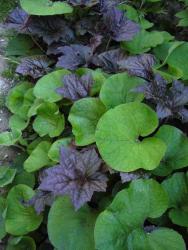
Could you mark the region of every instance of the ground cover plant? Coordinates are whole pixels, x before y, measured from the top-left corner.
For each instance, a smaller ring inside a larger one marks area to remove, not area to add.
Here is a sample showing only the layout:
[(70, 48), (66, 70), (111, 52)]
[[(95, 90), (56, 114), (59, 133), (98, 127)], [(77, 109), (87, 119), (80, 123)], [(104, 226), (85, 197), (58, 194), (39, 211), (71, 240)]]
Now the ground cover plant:
[(17, 157), (5, 166), (0, 166), (0, 234), (1, 246), (8, 250), (16, 249), (99, 250), (186, 250), (188, 246), (188, 140), (187, 136), (188, 108), (188, 1), (136, 0), (131, 1), (111, 0), (71, 0), (65, 1), (35, 0), (20, 0), (9, 12), (3, 24), (9, 32), (9, 41), (4, 55), (17, 77), (17, 84), (10, 90), (6, 100), (6, 106), (12, 114), (9, 121), (9, 129), (0, 134), (0, 145), (18, 149)]

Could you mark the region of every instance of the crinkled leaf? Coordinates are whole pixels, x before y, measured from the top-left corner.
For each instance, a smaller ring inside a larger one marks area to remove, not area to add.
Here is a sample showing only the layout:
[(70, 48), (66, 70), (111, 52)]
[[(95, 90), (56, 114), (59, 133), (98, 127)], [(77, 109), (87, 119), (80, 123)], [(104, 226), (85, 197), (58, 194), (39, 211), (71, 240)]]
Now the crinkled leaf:
[(153, 173), (160, 176), (164, 176), (168, 175), (174, 171), (174, 170), (183, 168), (188, 166), (188, 139), (184, 133), (183, 135), (183, 132), (177, 128), (169, 125), (163, 125), (154, 136), (160, 139), (161, 139), (166, 143), (167, 147), (166, 153), (160, 163), (159, 167), (154, 170)]
[(29, 31), (33, 34), (43, 38), (44, 42), (45, 42), (49, 45), (53, 43), (54, 42), (58, 42), (60, 41), (64, 43), (71, 43), (74, 39), (74, 35), (73, 31), (63, 19), (57, 16), (55, 16), (49, 17), (51, 16), (46, 17), (42, 17), (34, 16), (33, 18), (32, 16), (29, 26)]
[(169, 212), (169, 216), (173, 223), (179, 225), (179, 226), (188, 227), (188, 202), (187, 198), (188, 194), (188, 174), (180, 173), (176, 173), (167, 179), (162, 182), (162, 185), (168, 194), (169, 198), (169, 208), (170, 208)]
[(148, 106), (145, 104), (135, 102), (131, 102), (133, 103), (122, 104), (108, 111), (102, 116), (97, 125), (95, 137), (96, 137), (97, 146), (102, 157), (110, 167), (116, 170), (124, 172), (130, 172), (142, 168), (147, 170), (151, 170), (156, 168), (159, 164), (161, 160), (165, 153), (166, 147), (165, 143), (160, 139), (154, 137), (144, 138), (140, 141), (139, 136), (144, 137), (149, 136), (158, 126), (158, 121), (156, 113)]
[(104, 52), (93, 58), (93, 62), (96, 66), (100, 66), (101, 67), (106, 71), (110, 73), (116, 73), (120, 70), (119, 66), (119, 62), (123, 60), (127, 57), (124, 51), (120, 49), (113, 49), (115, 50), (111, 50)]
[(60, 57), (59, 57), (57, 65), (58, 67), (62, 67), (66, 69), (73, 70), (77, 69), (80, 66), (87, 66), (91, 61), (92, 56), (93, 54), (92, 49), (88, 46), (86, 46), (78, 44), (74, 44), (69, 46), (64, 46), (60, 48), (59, 49), (63, 55)]
[(13, 235), (23, 235), (28, 233), (38, 228), (42, 221), (42, 216), (37, 215), (32, 207), (26, 207), (21, 203), (30, 199), (34, 195), (34, 191), (29, 187), (25, 185), (20, 184), (20, 185), (15, 186), (10, 190), (8, 195), (7, 198), (7, 208), (5, 224), (7, 232)]
[(80, 77), (80, 78), (75, 74), (68, 74), (63, 77), (63, 87), (61, 87), (57, 89), (57, 93), (68, 99), (72, 101), (75, 101), (85, 97), (89, 96), (90, 91), (93, 84), (93, 80), (91, 74), (87, 74)]
[(56, 89), (62, 86), (62, 80), (63, 76), (69, 73), (69, 71), (63, 69), (61, 70), (53, 71), (53, 72), (48, 74), (44, 76), (40, 79), (37, 82), (34, 88), (34, 94), (37, 98), (42, 99), (47, 102), (56, 102), (62, 99), (62, 97), (58, 94), (56, 93)]
[(113, 108), (118, 105), (129, 102), (136, 101), (142, 101), (143, 99), (143, 95), (137, 94), (135, 94), (132, 90), (136, 87), (142, 84), (143, 84), (143, 80), (139, 78), (130, 76), (125, 73), (118, 73), (120, 74), (115, 74), (107, 79), (106, 80), (103, 85), (100, 92), (100, 98), (101, 100), (105, 105), (108, 109)]
[[(54, 203), (50, 210), (48, 218), (48, 232), (49, 238), (54, 247), (61, 249), (71, 249), (82, 250), (84, 249), (93, 250), (95, 249), (93, 233), (94, 225), (96, 220), (96, 216), (97, 216), (96, 212), (86, 205), (78, 211), (76, 213), (68, 197), (59, 197)], [(59, 223), (60, 220), (63, 223)]]
[(139, 25), (134, 22), (130, 20), (125, 16), (124, 12), (116, 8), (112, 7), (113, 8), (108, 9), (108, 11), (104, 13), (103, 17), (103, 21), (106, 27), (106, 28), (110, 35), (112, 39), (113, 39), (116, 41), (128, 41), (132, 40), (135, 35), (140, 31)]
[(127, 70), (129, 74), (134, 76), (141, 77), (145, 79), (150, 79), (152, 74), (152, 67), (154, 66), (155, 62), (155, 57), (151, 54), (141, 54), (143, 55), (133, 56), (129, 56), (129, 57), (125, 59), (120, 61), (119, 64), (121, 70)]
[(62, 14), (71, 13), (73, 9), (72, 8), (68, 3), (59, 1), (53, 2), (49, 0), (31, 0), (33, 1), (27, 0), (20, 0), (20, 4), (23, 9), (28, 13), (31, 15), (37, 15), (42, 16), (53, 15)]
[(52, 144), (48, 153), (48, 157), (55, 162), (59, 162), (60, 158), (60, 148), (63, 146), (69, 146), (72, 140), (72, 138), (62, 138), (64, 139), (60, 139), (56, 141)]
[(16, 169), (8, 167), (9, 166), (0, 166), (0, 187), (3, 187), (11, 183), (12, 183), (13, 180), (16, 174)]
[(70, 111), (68, 119), (72, 126), (72, 131), (75, 137), (77, 145), (82, 146), (90, 144), (94, 142), (95, 142), (95, 132), (97, 124), (101, 116), (105, 113), (106, 109), (102, 102), (97, 98), (84, 98), (80, 100), (75, 102), (72, 107)]
[(95, 149), (90, 149), (80, 152), (73, 149), (62, 146), (61, 151), (61, 156), (60, 165), (55, 166), (47, 169), (44, 173), (45, 175), (39, 187), (40, 190), (45, 191), (49, 191), (56, 195), (61, 195), (68, 194), (71, 198), (74, 206), (76, 210), (83, 206), (83, 204), (91, 200), (92, 196), (94, 192), (104, 192), (106, 189), (107, 183), (107, 178), (104, 173), (101, 172), (100, 169), (102, 161), (98, 156)]
[[(142, 227), (145, 221), (148, 217), (153, 218), (157, 218), (165, 212), (168, 206), (168, 198), (166, 193), (160, 184), (153, 180), (136, 180), (131, 183), (129, 187), (118, 193), (112, 203), (105, 211), (101, 213), (97, 219), (94, 232), (95, 236), (96, 248), (100, 250), (113, 249), (123, 250), (124, 249), (133, 249), (138, 250), (143, 249), (168, 249), (168, 245), (173, 247), (169, 249), (177, 250), (177, 245), (181, 248), (179, 249), (185, 250), (185, 245), (183, 239), (179, 234), (174, 232), (169, 229), (157, 229), (149, 233), (145, 233)], [(171, 237), (167, 236), (166, 233), (161, 235), (160, 241), (156, 242), (155, 233), (159, 234), (160, 230), (165, 230)], [(173, 245), (171, 242), (174, 235), (177, 236)], [(138, 237), (138, 232), (140, 232), (140, 237)], [(145, 248), (143, 246), (145, 242)]]
[(43, 167), (48, 165), (50, 162), (49, 158), (48, 157), (48, 152), (51, 146), (51, 144), (50, 143), (46, 141), (42, 141), (42, 142), (38, 144), (24, 163), (24, 169), (28, 172), (33, 172)]
[(21, 59), (21, 63), (19, 65), (16, 69), (16, 73), (18, 73), (24, 76), (30, 76), (35, 79), (36, 79), (43, 76), (44, 74), (48, 73), (50, 69), (49, 66), (51, 63), (51, 61), (45, 56), (41, 55), (39, 56), (34, 56), (28, 57)]
[(37, 115), (33, 123), (33, 129), (42, 137), (46, 135), (48, 135), (51, 137), (56, 137), (60, 135), (64, 129), (65, 122), (63, 114), (60, 113), (57, 105), (53, 103), (47, 103), (47, 102), (40, 105), (37, 110)]

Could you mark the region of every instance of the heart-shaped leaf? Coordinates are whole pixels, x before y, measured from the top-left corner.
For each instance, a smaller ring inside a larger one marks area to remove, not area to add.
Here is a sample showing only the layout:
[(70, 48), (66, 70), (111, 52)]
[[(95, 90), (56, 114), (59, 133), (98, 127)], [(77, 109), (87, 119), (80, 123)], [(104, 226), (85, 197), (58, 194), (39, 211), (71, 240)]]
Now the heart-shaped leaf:
[(107, 79), (104, 83), (101, 89), (100, 94), (100, 98), (107, 108), (109, 109), (124, 103), (135, 101), (142, 101), (144, 96), (133, 91), (137, 86), (142, 85), (143, 85), (143, 80), (139, 78), (130, 76), (126, 73), (118, 73), (120, 74), (115, 74)]
[(59, 197), (54, 203), (50, 210), (48, 218), (48, 232), (49, 238), (54, 247), (60, 250), (66, 249), (70, 249), (82, 250), (84, 249), (93, 250), (95, 249), (94, 245), (94, 241), (93, 230), (97, 215), (95, 211), (90, 208), (86, 205), (78, 211), (76, 213), (73, 207), (69, 198), (67, 197), (62, 198)]
[(42, 215), (37, 215), (33, 208), (32, 207), (28, 207), (23, 204), (23, 202), (27, 201), (32, 198), (35, 192), (29, 187), (25, 185), (20, 184), (20, 185), (15, 186), (10, 190), (8, 195), (7, 198), (7, 208), (5, 225), (6, 227), (6, 231), (11, 234), (17, 236), (26, 234), (38, 228), (41, 223), (42, 219)]
[(62, 99), (62, 98), (58, 93), (57, 95), (56, 89), (62, 86), (62, 80), (64, 75), (69, 74), (69, 72), (70, 71), (62, 69), (64, 70), (58, 70), (48, 74), (39, 79), (34, 88), (34, 94), (37, 98), (45, 100), (47, 102), (56, 102)]
[(101, 213), (97, 219), (95, 227), (95, 237), (96, 249), (101, 250), (123, 250), (127, 249), (142, 250), (151, 250), (158, 249), (162, 250), (171, 249), (176, 250), (178, 249), (185, 250), (185, 244), (181, 236), (173, 230), (163, 228), (159, 229), (155, 228), (155, 230), (149, 233), (146, 233), (143, 224), (148, 217), (152, 218), (156, 218), (162, 215), (166, 210), (168, 206), (168, 198), (166, 193), (160, 184), (153, 180), (136, 180), (131, 183), (128, 189), (119, 192), (109, 207), (105, 211)]
[(28, 13), (31, 15), (37, 15), (41, 16), (54, 15), (70, 13), (73, 11), (72, 7), (68, 4), (69, 3), (57, 1), (58, 2), (53, 2), (49, 0), (20, 0), (21, 7)]
[(188, 198), (187, 200), (188, 194), (188, 171), (186, 174), (182, 173), (176, 173), (172, 176), (169, 178), (163, 181), (162, 185), (168, 194), (169, 198), (169, 208), (171, 208), (169, 212), (169, 216), (173, 223), (181, 226), (188, 227)]
[(158, 167), (152, 172), (155, 174), (160, 176), (164, 176), (168, 175), (174, 171), (174, 170), (183, 168), (188, 166), (188, 139), (184, 133), (183, 135), (183, 132), (177, 128), (169, 125), (163, 125), (158, 131), (155, 135), (155, 137), (160, 139), (162, 140), (166, 143), (167, 147), (166, 153), (160, 163), (159, 167)]
[(140, 136), (143, 137), (147, 136), (154, 132), (158, 125), (158, 119), (156, 114), (151, 108), (144, 104), (135, 102), (120, 105), (115, 108), (110, 110), (103, 115), (99, 121), (97, 125), (96, 134), (96, 140), (97, 146), (102, 157), (110, 167), (116, 170), (124, 172), (128, 172), (136, 170), (142, 168), (147, 170), (151, 170), (155, 168), (159, 165), (160, 161), (165, 154), (166, 146), (162, 140), (154, 137), (148, 138), (141, 140), (139, 138)]
[(102, 102), (97, 98), (83, 98), (83, 99), (76, 101), (73, 105), (69, 114), (68, 120), (69, 120), (73, 128), (72, 131), (76, 138), (76, 144), (80, 146), (82, 146), (90, 144), (94, 142), (95, 142), (95, 132), (98, 121), (103, 114), (106, 110), (106, 109)]

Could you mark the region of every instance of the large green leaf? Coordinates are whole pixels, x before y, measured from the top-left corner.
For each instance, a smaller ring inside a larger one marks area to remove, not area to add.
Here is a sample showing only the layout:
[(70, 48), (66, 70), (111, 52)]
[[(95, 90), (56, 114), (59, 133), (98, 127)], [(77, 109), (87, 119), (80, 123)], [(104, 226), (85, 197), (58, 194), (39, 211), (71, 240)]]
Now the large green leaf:
[(169, 33), (165, 32), (153, 31), (150, 32), (143, 30), (137, 34), (130, 42), (123, 42), (122, 45), (123, 48), (133, 54), (140, 54), (149, 51), (150, 49), (155, 47), (165, 42), (167, 42), (173, 39), (173, 38)]
[(10, 190), (8, 195), (7, 198), (7, 208), (5, 224), (7, 232), (13, 235), (17, 235), (17, 236), (26, 234), (38, 228), (41, 223), (42, 219), (42, 215), (37, 215), (33, 207), (28, 207), (23, 204), (24, 201), (27, 201), (32, 198), (35, 192), (29, 187), (21, 184), (14, 187)]
[(169, 212), (169, 216), (173, 223), (181, 226), (188, 227), (188, 198), (187, 200), (188, 194), (188, 172), (187, 174), (181, 173), (175, 173), (174, 175), (167, 179), (163, 181), (162, 185), (168, 194), (169, 198), (169, 208), (171, 208)]
[(61, 69), (63, 70), (58, 70), (48, 74), (39, 79), (34, 88), (34, 94), (37, 98), (42, 99), (47, 102), (56, 102), (62, 99), (62, 98), (63, 97), (56, 93), (56, 89), (62, 86), (63, 84), (62, 80), (64, 75), (71, 73), (67, 70)]
[(17, 85), (9, 91), (6, 104), (10, 111), (13, 113), (19, 115), (22, 119), (27, 118), (27, 115), (28, 111), (32, 104), (34, 100), (32, 85), (31, 83), (27, 82), (22, 82), (21, 84)]
[(17, 131), (21, 131), (25, 129), (28, 125), (29, 124), (29, 120), (26, 120), (22, 118), (18, 115), (12, 115), (9, 120), (9, 127), (13, 132), (16, 128)]
[(64, 125), (65, 123), (63, 114), (60, 114), (59, 109), (57, 105), (53, 103), (42, 103), (38, 108), (36, 112), (37, 112), (37, 116), (34, 121), (33, 124), (33, 129), (42, 137), (46, 135), (48, 135), (51, 137), (55, 137), (59, 136), (62, 132), (64, 128)]
[(188, 139), (184, 133), (183, 135), (183, 132), (177, 128), (169, 125), (163, 125), (158, 131), (155, 136), (155, 137), (160, 139), (164, 141), (167, 145), (167, 149), (165, 155), (161, 161), (159, 167), (158, 167), (152, 172), (155, 174), (160, 176), (164, 176), (168, 175), (174, 171), (174, 170), (183, 168), (188, 166)]
[(51, 144), (50, 143), (46, 141), (42, 141), (42, 142), (38, 144), (34, 150), (33, 150), (31, 154), (24, 163), (24, 169), (28, 172), (33, 172), (43, 167), (48, 165), (50, 163), (50, 159), (48, 157), (48, 152), (51, 146)]
[(0, 133), (0, 145), (6, 146), (10, 146), (15, 144), (21, 137), (21, 131), (15, 130), (11, 132), (4, 132)]
[(100, 98), (107, 108), (113, 108), (118, 105), (129, 102), (136, 101), (142, 101), (144, 96), (133, 91), (136, 87), (142, 84), (143, 84), (143, 80), (139, 78), (130, 76), (126, 73), (118, 73), (120, 74), (115, 74), (107, 79), (106, 80), (103, 85), (100, 92)]
[(95, 235), (96, 249), (101, 250), (128, 250), (132, 249), (137, 250), (168, 250), (185, 250), (185, 245), (181, 236), (172, 230), (166, 229), (157, 229), (149, 234), (144, 232), (143, 224), (148, 217), (152, 218), (156, 218), (162, 215), (166, 210), (168, 206), (168, 196), (160, 184), (153, 180), (136, 180), (131, 183), (129, 187), (118, 193), (109, 207), (105, 211), (101, 213), (97, 219), (94, 232)]
[(10, 238), (8, 242), (6, 250), (36, 250), (36, 246), (35, 242), (31, 237), (27, 236), (19, 236), (21, 237)]
[(3, 214), (5, 210), (6, 206), (6, 200), (2, 197), (0, 197), (0, 240), (2, 240), (6, 234), (5, 227), (5, 222)]
[(106, 109), (102, 102), (97, 98), (83, 98), (83, 99), (76, 101), (73, 105), (70, 111), (68, 119), (70, 122), (72, 126), (72, 131), (75, 136), (77, 145), (82, 146), (90, 144), (94, 142), (95, 142), (95, 132), (98, 121), (103, 114), (106, 110)]
[(0, 169), (0, 187), (3, 187), (11, 183), (12, 183), (13, 180), (16, 174), (16, 169), (8, 167), (9, 166), (1, 166)]
[(139, 137), (144, 137), (149, 135), (154, 132), (158, 125), (158, 119), (156, 114), (150, 107), (145, 104), (135, 102), (120, 105), (115, 108), (108, 111), (103, 115), (99, 121), (96, 131), (96, 140), (97, 146), (102, 157), (110, 167), (116, 170), (127, 172), (133, 171), (137, 169), (142, 168), (147, 170), (151, 170), (155, 168), (159, 165), (160, 161), (165, 154), (166, 146), (162, 140), (157, 138), (151, 137), (142, 139), (141, 141)]
[(50, 210), (48, 218), (48, 232), (49, 238), (54, 247), (55, 247), (59, 250), (95, 250), (94, 243), (94, 237), (93, 232), (97, 214), (95, 211), (90, 208), (86, 205), (78, 211), (76, 212), (73, 207), (68, 197), (59, 197), (54, 203)]
[(37, 15), (42, 16), (62, 14), (71, 13), (73, 10), (71, 6), (67, 3), (58, 1), (59, 2), (53, 2), (49, 0), (20, 0), (21, 7), (28, 13), (31, 15)]
[(48, 153), (48, 157), (55, 162), (59, 162), (60, 158), (60, 150), (61, 146), (66, 146), (70, 145), (72, 138), (68, 137), (70, 138), (63, 138), (56, 141), (52, 144)]

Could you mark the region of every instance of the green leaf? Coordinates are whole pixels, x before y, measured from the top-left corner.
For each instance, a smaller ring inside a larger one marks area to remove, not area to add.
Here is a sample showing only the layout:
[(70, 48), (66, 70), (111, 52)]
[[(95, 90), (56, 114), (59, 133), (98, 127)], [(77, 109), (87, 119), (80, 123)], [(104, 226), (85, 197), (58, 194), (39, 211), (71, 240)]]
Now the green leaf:
[[(168, 197), (161, 185), (154, 180), (137, 180), (132, 182), (129, 187), (118, 193), (109, 207), (98, 216), (95, 226), (94, 234), (95, 236), (96, 249), (101, 250), (122, 250), (126, 249), (143, 250), (153, 250), (157, 249), (164, 250), (168, 249), (179, 250), (185, 250), (185, 245), (181, 236), (172, 230), (166, 229), (157, 229), (150, 233), (145, 233), (143, 226), (144, 222), (148, 217), (152, 218), (156, 218), (162, 215), (166, 210), (168, 206)], [(158, 239), (157, 235), (162, 237)], [(168, 248), (169, 245), (173, 248)], [(177, 237), (173, 238), (176, 234)], [(161, 233), (164, 232), (164, 235)]]
[(40, 169), (41, 168), (48, 165), (50, 162), (49, 158), (48, 157), (48, 152), (51, 146), (51, 144), (50, 143), (46, 141), (42, 141), (42, 142), (38, 144), (34, 150), (33, 150), (31, 154), (24, 163), (24, 169), (28, 172), (33, 172)]
[(21, 132), (23, 130), (28, 126), (29, 122), (29, 120), (25, 120), (19, 116), (17, 115), (12, 115), (9, 120), (9, 127), (12, 131), (16, 130)]
[(86, 205), (78, 211), (76, 213), (68, 197), (59, 197), (54, 203), (50, 210), (48, 218), (48, 232), (49, 238), (54, 247), (55, 247), (59, 250), (84, 250), (82, 249), (95, 250), (94, 243), (94, 239), (93, 230), (97, 215), (94, 210), (93, 210)]
[(73, 11), (72, 7), (68, 4), (66, 2), (62, 2), (58, 1), (59, 2), (53, 2), (49, 0), (20, 0), (20, 4), (21, 6), (25, 11), (31, 15), (37, 15), (41, 16), (54, 15), (70, 13)]
[(19, 236), (21, 237), (12, 238), (8, 240), (8, 244), (6, 250), (27, 250), (25, 249), (30, 250), (36, 250), (36, 246), (35, 242), (31, 237), (27, 236)]
[(37, 229), (41, 223), (42, 221), (42, 217), (41, 215), (37, 215), (33, 207), (29, 207), (22, 205), (23, 201), (27, 201), (32, 198), (35, 193), (31, 188), (25, 185), (20, 184), (14, 187), (10, 190), (8, 195), (7, 198), (7, 208), (5, 224), (6, 228), (6, 231), (11, 234), (17, 236), (26, 234)]
[(168, 194), (169, 198), (169, 208), (171, 208), (169, 211), (169, 216), (173, 223), (178, 225), (181, 226), (188, 227), (188, 198), (187, 200), (188, 194), (188, 171), (187, 174), (181, 173), (176, 173), (169, 178), (163, 181), (162, 184), (163, 188), (165, 189)]
[(57, 105), (53, 103), (44, 103), (40, 105), (37, 110), (37, 116), (34, 121), (33, 124), (33, 129), (42, 137), (46, 135), (48, 135), (51, 137), (56, 137), (60, 135), (64, 129), (65, 122), (63, 114), (61, 114), (59, 113), (59, 109)]
[(11, 168), (6, 166), (1, 166), (0, 169), (0, 187), (3, 187), (11, 183), (12, 183), (12, 182), (14, 178), (16, 173), (16, 169)]
[(60, 139), (56, 141), (52, 144), (48, 153), (48, 157), (53, 161), (55, 162), (59, 162), (60, 158), (60, 150), (61, 146), (66, 146), (70, 145), (72, 138), (62, 138), (64, 139)]
[(173, 35), (172, 37), (169, 33), (162, 31), (164, 32), (154, 31), (149, 32), (147, 31), (143, 30), (137, 34), (130, 42), (123, 42), (122, 45), (123, 48), (133, 54), (140, 54), (146, 52), (148, 52), (150, 49), (155, 47), (165, 42), (167, 42), (171, 40), (173, 40)]
[(62, 99), (62, 98), (63, 97), (56, 93), (56, 89), (60, 87), (62, 87), (63, 83), (62, 80), (64, 75), (66, 75), (70, 73), (70, 71), (63, 69), (62, 70), (58, 70), (48, 74), (39, 79), (34, 88), (34, 94), (37, 98), (42, 99), (47, 102), (56, 102)]
[(5, 210), (6, 206), (6, 200), (2, 197), (0, 197), (0, 240), (1, 240), (5, 237), (6, 233), (5, 228), (5, 222), (3, 214)]
[(175, 16), (180, 18), (179, 24), (178, 22), (178, 26), (183, 27), (187, 27), (188, 25), (188, 9), (184, 9), (186, 10), (181, 11), (176, 14), (177, 15)]
[(27, 116), (28, 111), (32, 104), (34, 100), (33, 92), (32, 88), (32, 84), (28, 82), (22, 82), (21, 84), (17, 85), (9, 91), (6, 104), (9, 109), (12, 113), (16, 114), (22, 118), (24, 119), (28, 117)]
[(155, 135), (155, 137), (160, 139), (164, 141), (166, 143), (167, 147), (166, 153), (161, 161), (159, 166), (152, 172), (155, 174), (161, 176), (166, 176), (173, 172), (174, 170), (183, 168), (188, 166), (188, 139), (184, 133), (183, 135), (183, 132), (177, 128), (169, 125), (163, 125), (158, 131)]
[(17, 130), (15, 130), (11, 132), (4, 132), (0, 133), (0, 145), (6, 146), (10, 146), (15, 144), (21, 137), (21, 132)]
[(84, 146), (92, 143), (95, 142), (95, 132), (98, 121), (103, 114), (106, 110), (105, 106), (102, 103), (98, 98), (83, 98), (83, 99), (76, 101), (73, 105), (70, 111), (68, 119), (72, 126), (72, 131), (76, 139), (76, 145), (80, 146)]
[(97, 146), (102, 157), (110, 167), (116, 170), (126, 172), (130, 172), (142, 168), (147, 170), (151, 170), (157, 167), (165, 153), (166, 147), (165, 143), (160, 139), (152, 137), (148, 138), (139, 139), (139, 136), (144, 137), (149, 135), (154, 132), (158, 125), (158, 119), (156, 114), (150, 107), (145, 104), (134, 102), (131, 103), (123, 104), (116, 107), (106, 112), (101, 118), (97, 126), (96, 133), (96, 140)]
[(139, 94), (133, 91), (136, 87), (142, 84), (142, 86), (144, 82), (142, 79), (135, 77), (130, 76), (126, 73), (118, 73), (120, 74), (115, 74), (107, 79), (106, 80), (103, 85), (100, 92), (100, 98), (104, 105), (109, 109), (124, 103), (136, 101), (142, 101), (144, 97), (142, 94)]

